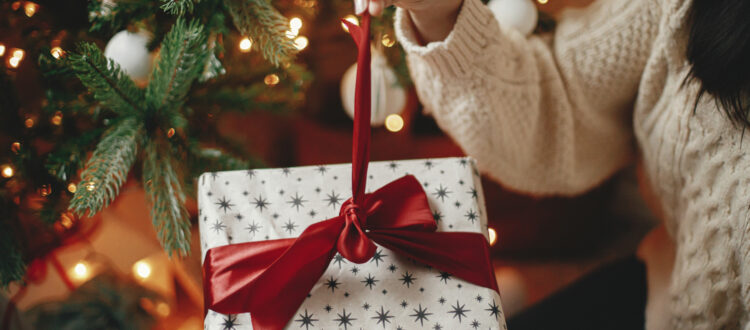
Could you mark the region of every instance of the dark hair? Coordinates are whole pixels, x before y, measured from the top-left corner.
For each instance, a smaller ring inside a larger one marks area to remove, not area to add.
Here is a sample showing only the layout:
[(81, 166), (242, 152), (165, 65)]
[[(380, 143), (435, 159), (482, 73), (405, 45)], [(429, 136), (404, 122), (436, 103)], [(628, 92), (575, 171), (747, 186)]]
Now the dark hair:
[(700, 80), (701, 88), (695, 105), (707, 93), (715, 98), (716, 104), (729, 118), (735, 124), (745, 128), (750, 127), (750, 119), (747, 114), (750, 109), (750, 0), (693, 0), (689, 16), (690, 30), (686, 56), (692, 67), (686, 82), (695, 79)]

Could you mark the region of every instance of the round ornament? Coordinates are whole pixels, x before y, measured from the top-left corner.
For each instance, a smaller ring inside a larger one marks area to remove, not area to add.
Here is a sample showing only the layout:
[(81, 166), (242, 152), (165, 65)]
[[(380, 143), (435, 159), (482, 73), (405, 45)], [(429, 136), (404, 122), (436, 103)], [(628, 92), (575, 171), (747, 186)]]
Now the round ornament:
[[(385, 122), (387, 116), (393, 114), (398, 114), (402, 112), (406, 104), (406, 93), (401, 85), (399, 85), (395, 71), (388, 65), (386, 57), (378, 50), (372, 48), (371, 75), (371, 125), (374, 127), (382, 126)], [(345, 73), (342, 78), (341, 85), (341, 98), (343, 107), (350, 118), (354, 118), (354, 98), (355, 93), (357, 64), (355, 62)]]
[(147, 45), (151, 38), (150, 34), (143, 30), (135, 33), (125, 30), (115, 34), (107, 44), (104, 51), (104, 55), (118, 64), (128, 76), (138, 83), (146, 82), (151, 72), (153, 59), (152, 54), (147, 50)]
[(494, 14), (501, 27), (514, 29), (525, 35), (529, 35), (536, 28), (538, 19), (538, 12), (537, 8), (531, 0), (491, 0), (487, 5)]

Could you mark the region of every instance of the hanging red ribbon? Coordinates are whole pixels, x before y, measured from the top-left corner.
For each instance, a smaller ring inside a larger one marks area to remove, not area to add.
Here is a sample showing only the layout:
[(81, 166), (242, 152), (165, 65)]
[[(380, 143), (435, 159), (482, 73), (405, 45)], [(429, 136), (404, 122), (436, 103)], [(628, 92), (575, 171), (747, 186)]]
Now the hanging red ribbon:
[(376, 243), (403, 256), (452, 274), (473, 284), (498, 290), (486, 240), (482, 234), (463, 232), (436, 232), (437, 227), (428, 204), (427, 197), (419, 182), (411, 175), (400, 178), (369, 194), (365, 194), (370, 142), (370, 16), (365, 12), (359, 27), (343, 20), (358, 47), (358, 63), (356, 84), (352, 176), (352, 198), (343, 203), (339, 216), (311, 225), (296, 239), (282, 239), (252, 242), (215, 247), (207, 251), (203, 266), (205, 308), (225, 314), (251, 313), (253, 329), (282, 329), (294, 315), (314, 285), (324, 273), (337, 251), (345, 258), (356, 263), (363, 263), (371, 259), (375, 252)]

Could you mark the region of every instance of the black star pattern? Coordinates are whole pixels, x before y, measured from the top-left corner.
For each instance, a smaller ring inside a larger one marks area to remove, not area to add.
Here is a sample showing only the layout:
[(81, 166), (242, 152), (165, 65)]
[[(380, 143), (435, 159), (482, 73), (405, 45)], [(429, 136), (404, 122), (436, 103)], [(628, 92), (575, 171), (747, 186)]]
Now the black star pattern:
[(408, 289), (412, 283), (413, 284), (416, 279), (414, 276), (407, 271), (401, 275), (403, 276), (399, 279), (402, 281), (402, 284), (407, 286)]
[(282, 168), (282, 173), (286, 176), (287, 176), (291, 173), (291, 169), (287, 168)]
[(329, 203), (328, 204), (329, 206), (333, 206), (333, 207), (335, 210), (337, 206), (341, 201), (342, 200), (339, 196), (339, 194), (336, 194), (335, 191), (332, 191), (331, 194), (327, 194), (327, 199), (323, 200)]
[(262, 227), (262, 226), (257, 224), (253, 221), (246, 229), (250, 232), (251, 237), (255, 237), (254, 236)]
[(477, 295), (477, 297), (475, 298), (477, 302), (482, 302), (483, 298), (481, 295)]
[(441, 281), (444, 281), (446, 285), (447, 283), (447, 281), (450, 280), (452, 275), (446, 272), (442, 272), (442, 270), (439, 275), (436, 276), (439, 277)]
[(339, 318), (333, 320), (340, 323), (338, 325), (340, 328), (343, 324), (345, 330), (346, 330), (348, 325), (352, 325), (351, 321), (356, 320), (356, 318), (351, 318), (351, 313), (346, 313), (345, 309), (343, 309), (343, 312), (339, 314), (338, 312), (337, 315)]
[(240, 214), (238, 214), (234, 217), (239, 221), (241, 221), (243, 218), (244, 217)]
[(463, 167), (465, 167), (468, 163), (467, 159), (463, 158), (459, 160), (459, 164)]
[(447, 300), (443, 297), (440, 297), (438, 301), (442, 306), (446, 301)]
[(459, 283), (457, 284), (457, 288), (461, 289), (462, 287), (462, 285), (463, 284)]
[(282, 195), (286, 192), (282, 189), (280, 190), (279, 191), (279, 195)]
[(207, 196), (211, 197), (213, 195), (211, 191), (209, 191), (208, 193), (207, 191)]
[(366, 303), (361, 307), (365, 310), (369, 310), (369, 309), (371, 306), (367, 303)]
[(341, 270), (341, 263), (347, 263), (344, 260), (343, 256), (337, 253), (334, 257), (334, 261), (333, 262), (338, 264), (338, 265)]
[(350, 294), (347, 292), (345, 292), (344, 295), (345, 297), (349, 297)]
[(299, 208), (305, 206), (303, 205), (306, 201), (307, 203), (307, 200), (304, 200), (303, 197), (298, 195), (298, 193), (295, 193), (295, 196), (290, 198), (292, 199), (286, 203), (292, 204), (293, 207), (297, 207), (296, 208), (299, 213)]
[(385, 289), (383, 291), (382, 289), (382, 294), (385, 295), (389, 292)]
[(320, 193), (321, 192), (321, 188), (320, 187), (316, 187), (315, 190), (316, 193)]
[(318, 214), (313, 210), (311, 210), (308, 214), (311, 216), (309, 217), (314, 217)]
[(249, 192), (247, 191), (243, 191), (243, 196), (248, 196), (249, 194)]
[(279, 214), (275, 213), (271, 215), (273, 216), (272, 217), (275, 219), (277, 219), (279, 216)]
[(474, 199), (478, 199), (478, 192), (476, 188), (472, 187), (467, 193), (469, 193), (472, 197)]
[(395, 172), (395, 171), (398, 166), (398, 164), (394, 162), (392, 162), (388, 164), (388, 167)]
[(406, 308), (408, 305), (408, 303), (404, 300), (402, 300), (402, 302), (400, 304), (402, 308)]
[(444, 202), (444, 199), (452, 192), (450, 191), (449, 191), (447, 187), (445, 187), (441, 184), (439, 187), (433, 194), (434, 195), (442, 201), (440, 202)]
[(462, 185), (464, 184), (464, 181), (463, 180), (459, 180), (459, 184)]
[(253, 178), (256, 174), (256, 171), (254, 170), (246, 170), (245, 173), (249, 178)]
[(328, 303), (324, 308), (325, 311), (326, 309), (326, 312), (330, 312), (332, 309), (332, 308)]
[(359, 281), (365, 284), (364, 285), (370, 289), (373, 289), (371, 288), (377, 284), (375, 283), (380, 281), (378, 280), (376, 280), (371, 274), (367, 274), (369, 275), (364, 279), (366, 280)]
[(373, 316), (372, 319), (377, 319), (377, 323), (375, 324), (379, 324), (382, 323), (384, 329), (385, 329), (386, 323), (392, 322), (388, 319), (395, 317), (391, 315), (389, 315), (390, 311), (385, 311), (383, 306), (381, 306), (381, 310), (380, 311), (376, 311), (376, 316)]
[(328, 169), (324, 166), (318, 166), (316, 170), (322, 175), (324, 175), (327, 171)]
[(290, 233), (288, 234), (292, 234), (298, 225), (297, 225), (290, 220), (292, 219), (289, 219), (287, 223), (284, 224), (284, 229)]
[(222, 330), (233, 330), (237, 329), (235, 327), (241, 325), (235, 322), (237, 322), (236, 317), (238, 316), (234, 315), (225, 315), (223, 319), (222, 328)]
[(376, 250), (376, 251), (371, 260), (371, 262), (375, 261), (377, 267), (379, 266), (379, 262), (383, 261), (383, 257), (385, 257), (388, 255), (382, 254), (382, 250)]
[(331, 276), (329, 280), (327, 280), (325, 284), (328, 288), (332, 290), (332, 293), (335, 292), (335, 289), (338, 289), (338, 285), (342, 283), (339, 282)]
[(214, 204), (219, 205), (219, 209), (223, 209), (224, 213), (226, 214), (228, 210), (231, 210), (231, 207), (235, 205), (230, 203), (232, 202), (224, 197), (222, 197), (219, 201)]
[(429, 170), (434, 166), (434, 164), (431, 160), (427, 160), (424, 162), (424, 166)]
[(419, 304), (418, 309), (414, 309), (412, 310), (416, 313), (409, 315), (410, 316), (415, 317), (415, 322), (419, 321), (422, 327), (424, 325), (423, 322), (425, 321), (429, 321), (427, 317), (433, 314), (428, 312), (427, 313), (427, 308), (422, 309), (421, 304)]
[(390, 272), (395, 272), (398, 267), (393, 264), (391, 264), (388, 268), (388, 270), (392, 271)]
[(440, 222), (443, 218), (443, 216), (441, 212), (437, 210), (433, 212), (433, 218), (436, 222)]
[(491, 316), (495, 316), (496, 318), (497, 319), (501, 313), (500, 308), (493, 299), (492, 304), (488, 304), (489, 308), (485, 309), (485, 311), (489, 311)]
[(442, 326), (439, 323), (435, 323), (434, 327), (433, 325), (433, 330), (442, 330)]
[(422, 292), (424, 292), (426, 290), (422, 287), (420, 287), (419, 291)]
[(223, 223), (218, 220), (216, 220), (216, 222), (212, 225), (211, 229), (215, 231), (217, 234), (221, 231), (224, 231), (226, 227)]
[(466, 219), (472, 222), (472, 225), (478, 218), (478, 214), (472, 209), (465, 214)]
[(211, 175), (213, 180), (214, 180), (218, 177), (218, 173), (214, 172), (212, 172)]
[(453, 204), (457, 207), (455, 208), (460, 208), (461, 204), (460, 201), (457, 201)]
[(256, 198), (254, 198), (254, 200), (253, 204), (254, 204), (256, 208), (258, 208), (260, 212), (263, 212), (264, 208), (267, 208), (268, 204), (269, 206), (271, 204), (261, 195), (260, 195)]
[(480, 324), (480, 321), (479, 323), (476, 319), (472, 321), (471, 326), (475, 329), (479, 328)]
[(301, 318), (294, 321), (299, 322), (301, 322), (300, 328), (305, 325), (306, 330), (309, 330), (310, 325), (311, 326), (315, 327), (313, 323), (318, 321), (319, 320), (313, 318), (314, 314), (308, 314), (308, 312), (306, 308), (303, 316), (303, 314), (298, 314)]
[(467, 317), (465, 313), (471, 311), (467, 309), (464, 309), (465, 305), (465, 304), (461, 305), (457, 299), (457, 302), (455, 306), (450, 306), (454, 309), (448, 312), (449, 313), (454, 314), (453, 317), (454, 318), (458, 317), (459, 321), (460, 324), (462, 320), (461, 317)]
[(355, 266), (353, 267), (352, 267), (350, 271), (355, 275), (359, 272), (359, 269)]

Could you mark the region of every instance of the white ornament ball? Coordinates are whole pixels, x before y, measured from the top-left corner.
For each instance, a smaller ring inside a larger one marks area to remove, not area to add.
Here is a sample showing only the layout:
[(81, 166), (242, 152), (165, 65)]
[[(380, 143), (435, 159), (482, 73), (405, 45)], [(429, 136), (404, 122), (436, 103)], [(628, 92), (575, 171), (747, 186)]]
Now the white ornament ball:
[[(371, 126), (376, 127), (384, 125), (385, 120), (388, 115), (401, 113), (406, 105), (406, 93), (401, 85), (399, 85), (395, 71), (388, 65), (387, 60), (383, 54), (373, 48), (371, 59)], [(341, 94), (342, 104), (346, 112), (350, 118), (354, 119), (354, 104), (356, 81), (357, 64), (355, 62), (345, 73), (342, 78), (341, 85)]]
[(151, 72), (153, 59), (152, 55), (147, 48), (147, 43), (151, 40), (151, 35), (144, 30), (134, 33), (124, 30), (115, 34), (107, 44), (104, 51), (104, 55), (111, 59), (119, 65), (127, 75), (137, 82), (146, 82)]
[(538, 12), (537, 8), (531, 0), (491, 0), (487, 5), (494, 14), (501, 27), (514, 29), (525, 35), (529, 35), (534, 30), (537, 25), (538, 17)]

